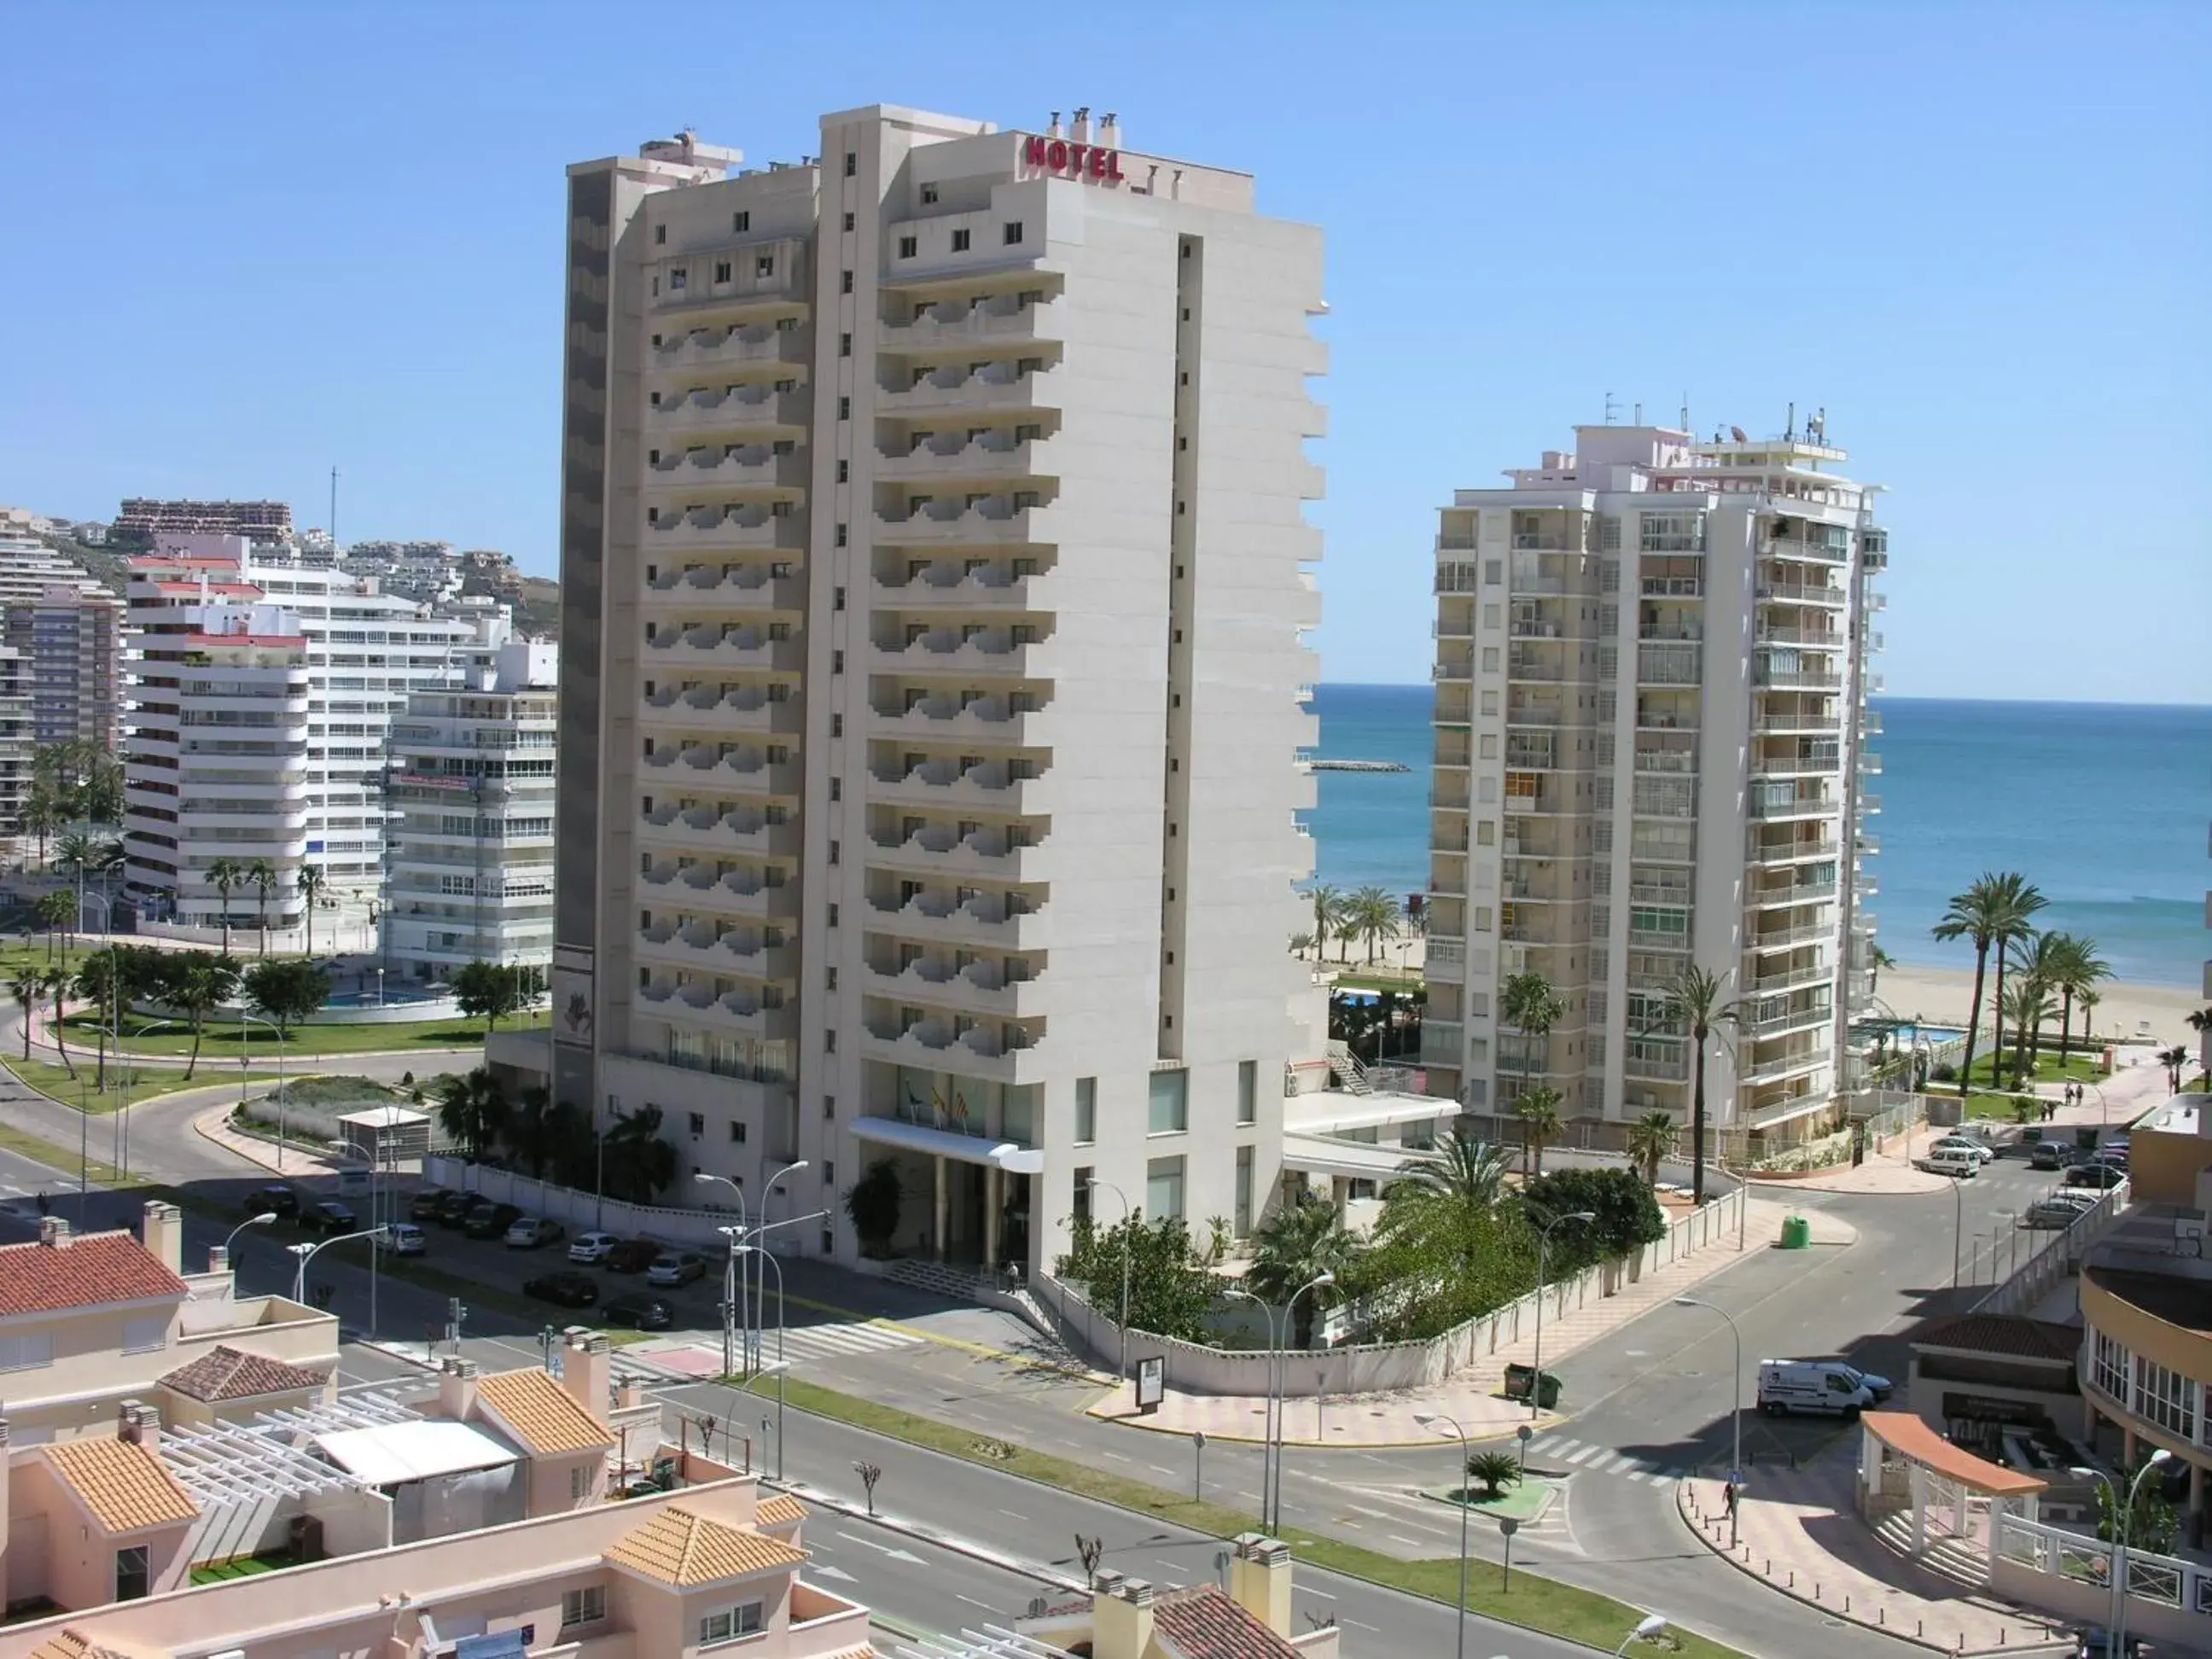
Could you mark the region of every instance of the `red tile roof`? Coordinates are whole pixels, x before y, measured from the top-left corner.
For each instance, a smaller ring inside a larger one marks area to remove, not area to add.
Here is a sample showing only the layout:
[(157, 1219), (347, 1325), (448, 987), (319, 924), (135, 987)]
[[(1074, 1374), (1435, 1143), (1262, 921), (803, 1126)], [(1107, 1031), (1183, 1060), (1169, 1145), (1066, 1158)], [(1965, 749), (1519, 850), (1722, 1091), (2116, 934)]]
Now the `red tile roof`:
[(2083, 1338), (2080, 1328), (2021, 1316), (1982, 1314), (1933, 1322), (1907, 1334), (1913, 1346), (2009, 1356), (2071, 1364), (2079, 1355)]
[(1155, 1603), (1155, 1630), (1184, 1659), (1297, 1659), (1297, 1650), (1216, 1586), (1207, 1585), (1164, 1593)]
[(210, 1352), (159, 1378), (161, 1386), (201, 1402), (216, 1403), (324, 1387), (326, 1374), (220, 1345)]
[(186, 1286), (128, 1232), (80, 1235), (61, 1248), (37, 1242), (0, 1247), (0, 1316), (58, 1311), (102, 1304), (186, 1297)]

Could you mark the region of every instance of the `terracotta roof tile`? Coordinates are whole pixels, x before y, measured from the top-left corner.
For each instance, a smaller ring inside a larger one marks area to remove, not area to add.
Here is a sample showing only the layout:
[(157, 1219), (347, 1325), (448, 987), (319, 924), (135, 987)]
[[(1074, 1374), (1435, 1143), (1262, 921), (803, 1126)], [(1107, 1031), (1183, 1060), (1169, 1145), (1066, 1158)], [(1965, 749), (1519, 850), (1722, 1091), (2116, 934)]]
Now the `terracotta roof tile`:
[(324, 1387), (328, 1378), (325, 1373), (220, 1345), (209, 1352), (160, 1377), (159, 1384), (173, 1392), (204, 1403), (214, 1403)]
[(54, 1311), (108, 1304), (186, 1297), (186, 1285), (128, 1233), (120, 1231), (75, 1237), (65, 1248), (34, 1242), (0, 1247), (0, 1316)]
[(1297, 1659), (1295, 1649), (1214, 1584), (1162, 1593), (1155, 1603), (1155, 1631), (1171, 1643), (1182, 1659)]
[(64, 1486), (68, 1486), (108, 1533), (118, 1534), (193, 1520), (199, 1509), (155, 1453), (134, 1442), (101, 1437), (87, 1437), (50, 1443), (40, 1449)]
[(74, 1628), (66, 1628), (33, 1650), (26, 1659), (83, 1659), (88, 1646), (85, 1638)]
[(763, 1533), (741, 1530), (672, 1504), (621, 1539), (604, 1553), (609, 1563), (624, 1566), (660, 1583), (689, 1589), (769, 1572), (797, 1569), (809, 1559), (806, 1552)]
[(606, 1423), (585, 1409), (545, 1370), (532, 1368), (485, 1376), (479, 1381), (477, 1399), (494, 1414), (499, 1424), (529, 1450), (540, 1455), (555, 1455), (611, 1446), (616, 1438)]
[(2083, 1338), (2078, 1328), (2015, 1316), (1975, 1314), (1933, 1322), (1909, 1334), (1908, 1340), (1914, 1346), (2005, 1355), (2072, 1364), (2078, 1357)]
[(780, 1527), (799, 1523), (806, 1517), (808, 1511), (800, 1501), (789, 1494), (777, 1493), (761, 1499), (757, 1505), (757, 1524), (767, 1527)]

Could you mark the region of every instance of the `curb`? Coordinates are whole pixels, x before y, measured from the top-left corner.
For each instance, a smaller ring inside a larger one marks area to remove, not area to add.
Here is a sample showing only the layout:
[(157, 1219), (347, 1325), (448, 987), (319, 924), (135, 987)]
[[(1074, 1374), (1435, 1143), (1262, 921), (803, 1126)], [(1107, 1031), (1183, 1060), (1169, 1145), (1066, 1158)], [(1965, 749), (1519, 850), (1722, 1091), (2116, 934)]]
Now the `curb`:
[[(1136, 1416), (1106, 1416), (1094, 1407), (1085, 1413), (1103, 1425), (1131, 1429), (1188, 1441), (1197, 1432), (1204, 1432), (1208, 1443), (1253, 1446), (1273, 1443), (1302, 1449), (1322, 1451), (1370, 1451), (1428, 1449), (1453, 1445), (1452, 1437), (1441, 1435), (1413, 1440), (1358, 1441), (1325, 1441), (1288, 1436), (1275, 1443), (1246, 1434), (1175, 1427)], [(1572, 1419), (1568, 1413), (1542, 1415), (1531, 1425), (1532, 1437), (1555, 1431)], [(1492, 1434), (1468, 1436), (1470, 1446), (1514, 1441), (1522, 1425), (1517, 1423)], [(1340, 1396), (1347, 1402), (1364, 1396)]]
[(763, 1479), (760, 1484), (786, 1492), (806, 1502), (850, 1518), (866, 1521), (901, 1534), (1071, 1593), (1089, 1594), (1091, 1587), (1087, 1582), (1043, 1565), (1029, 1563), (927, 1525), (882, 1512), (870, 1514), (864, 1506), (799, 1481), (775, 1481)]

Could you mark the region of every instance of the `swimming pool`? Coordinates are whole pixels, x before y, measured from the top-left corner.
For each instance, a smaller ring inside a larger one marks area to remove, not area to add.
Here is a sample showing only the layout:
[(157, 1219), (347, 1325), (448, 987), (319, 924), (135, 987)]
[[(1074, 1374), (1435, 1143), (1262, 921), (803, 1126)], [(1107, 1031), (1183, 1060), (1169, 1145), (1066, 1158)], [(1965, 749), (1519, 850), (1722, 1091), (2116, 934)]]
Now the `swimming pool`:
[(1935, 1046), (1962, 1039), (1966, 1035), (1965, 1028), (1922, 1024), (1913, 1022), (1899, 1022), (1864, 1021), (1856, 1028), (1856, 1033), (1870, 1037), (1880, 1034), (1899, 1047), (1911, 1047), (1922, 1042)]

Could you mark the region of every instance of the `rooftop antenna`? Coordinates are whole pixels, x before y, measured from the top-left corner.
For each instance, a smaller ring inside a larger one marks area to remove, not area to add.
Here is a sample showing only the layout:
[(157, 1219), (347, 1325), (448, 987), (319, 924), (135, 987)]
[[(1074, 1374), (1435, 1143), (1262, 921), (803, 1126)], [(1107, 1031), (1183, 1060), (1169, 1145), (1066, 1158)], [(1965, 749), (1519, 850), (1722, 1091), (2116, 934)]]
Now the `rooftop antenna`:
[(1604, 407), (1603, 420), (1605, 424), (1609, 425), (1615, 423), (1618, 412), (1618, 405), (1613, 393), (1608, 391), (1604, 393)]
[(1793, 399), (1788, 405), (1788, 413), (1784, 435), (1785, 441), (1794, 441), (1796, 432), (1795, 407)]
[(1686, 390), (1683, 394), (1680, 410), (1679, 429), (1686, 433), (1692, 433)]
[(1633, 404), (1633, 410), (1632, 424), (1640, 428), (1643, 424), (1642, 406), (1639, 401)]

